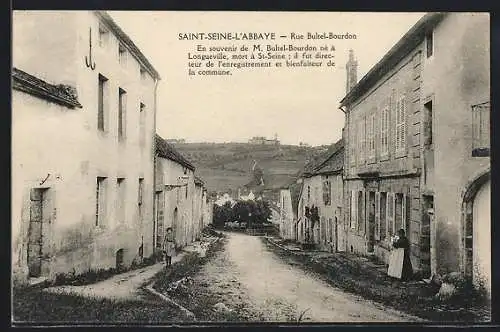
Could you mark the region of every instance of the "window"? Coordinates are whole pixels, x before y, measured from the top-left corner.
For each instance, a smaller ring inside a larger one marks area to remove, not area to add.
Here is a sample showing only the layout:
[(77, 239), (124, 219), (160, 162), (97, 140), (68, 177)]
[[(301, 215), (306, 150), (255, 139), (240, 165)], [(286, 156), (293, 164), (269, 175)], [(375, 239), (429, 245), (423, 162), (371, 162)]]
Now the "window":
[(125, 212), (124, 214), (125, 206), (125, 192), (126, 194), (125, 185), (125, 179), (123, 178), (117, 178), (117, 186), (116, 207), (116, 221), (119, 223), (124, 223), (125, 221)]
[(122, 66), (126, 66), (127, 62), (127, 51), (124, 45), (120, 44), (119, 43), (118, 52), (119, 58), (119, 62)]
[(354, 165), (356, 162), (356, 134), (355, 127), (354, 123), (350, 126), (349, 131), (349, 137), (350, 159), (351, 165)]
[(118, 117), (118, 138), (122, 140), (125, 136), (126, 118), (126, 91), (120, 88), (119, 89), (119, 96)]
[(484, 103), (472, 106), (472, 136), (473, 140), (472, 145), (472, 157), (486, 157), (490, 155), (490, 102)]
[(386, 214), (387, 208), (387, 193), (385, 192), (381, 192), (380, 195), (380, 202), (379, 206), (380, 210), (379, 214), (380, 216), (380, 240), (384, 240), (386, 238), (387, 228), (387, 218)]
[(364, 192), (362, 191), (358, 191), (357, 194), (357, 209), (358, 215), (357, 219), (358, 223), (357, 227), (357, 231), (362, 233), (363, 234), (364, 234), (365, 226), (365, 212)]
[(107, 94), (107, 78), (106, 78), (100, 74), (98, 76), (98, 115), (97, 124), (98, 130), (102, 131), (106, 131), (106, 123), (105, 123), (107, 116), (106, 111), (107, 113), (107, 100), (106, 102)]
[(387, 207), (386, 212), (387, 210), (386, 218), (387, 222), (388, 236), (391, 236), (395, 234), (395, 214), (394, 216), (395, 209), (394, 202), (395, 204), (394, 197), (394, 193), (389, 192), (388, 194), (387, 192)]
[(106, 190), (105, 192), (106, 186), (106, 178), (104, 177), (97, 177), (96, 186), (96, 214), (95, 225), (98, 226), (102, 226), (104, 223), (105, 214), (106, 210)]
[(351, 191), (350, 204), (350, 223), (351, 229), (356, 229), (357, 227), (357, 206), (358, 208), (357, 201), (357, 197), (358, 199), (357, 192), (355, 191)]
[(139, 124), (139, 136), (140, 146), (143, 147), (145, 146), (145, 119), (146, 113), (145, 108), (146, 110), (146, 105), (141, 102), (140, 105)]
[(406, 147), (406, 103), (404, 95), (397, 100), (396, 109), (396, 124), (395, 128), (396, 134), (396, 152), (403, 152)]
[(325, 205), (331, 205), (331, 183), (327, 178), (323, 183), (323, 200)]
[(147, 76), (147, 72), (142, 66), (140, 69), (140, 74), (141, 80), (146, 80)]
[(424, 104), (424, 146), (428, 148), (432, 146), (433, 138), (432, 127), (433, 123), (432, 118), (433, 114), (431, 113), (433, 112), (432, 107), (432, 101), (430, 101)]
[(430, 31), (430, 32), (426, 34), (426, 50), (427, 58), (431, 57), (433, 54), (433, 46), (434, 48), (433, 39), (433, 31)]
[(139, 223), (142, 224), (143, 210), (142, 205), (143, 207), (143, 193), (144, 187), (143, 189), (144, 183), (144, 178), (139, 178), (138, 183), (138, 199), (137, 203), (138, 207)]
[(407, 221), (406, 216), (407, 218), (406, 208), (407, 204), (406, 203), (406, 195), (405, 195), (401, 193), (396, 193), (395, 196), (395, 229), (396, 233), (400, 229), (407, 231)]
[(109, 32), (104, 26), (100, 24), (99, 27), (99, 40), (98, 38), (99, 46), (102, 47), (103, 47), (107, 45), (109, 36)]
[(363, 117), (358, 124), (358, 152), (359, 156), (358, 156), (360, 164), (364, 162), (365, 158), (366, 128), (366, 119), (367, 118)]
[(310, 186), (308, 186), (307, 189), (307, 198), (309, 202), (311, 195), (311, 193)]
[(381, 126), (380, 147), (380, 152), (381, 156), (385, 156), (388, 154), (389, 148), (389, 114), (390, 114), (388, 105), (387, 107), (386, 105), (382, 110), (381, 119)]
[(374, 158), (375, 156), (375, 125), (376, 121), (375, 119), (376, 115), (377, 114), (373, 113), (369, 116), (368, 121), (368, 154), (369, 158)]

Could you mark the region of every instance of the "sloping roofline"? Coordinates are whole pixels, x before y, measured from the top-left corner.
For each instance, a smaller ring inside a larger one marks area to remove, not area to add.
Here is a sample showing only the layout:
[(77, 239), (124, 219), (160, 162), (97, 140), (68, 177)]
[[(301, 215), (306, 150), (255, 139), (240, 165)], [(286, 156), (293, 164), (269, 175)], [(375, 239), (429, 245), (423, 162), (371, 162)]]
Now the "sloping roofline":
[(159, 74), (146, 57), (135, 44), (125, 32), (119, 27), (109, 14), (105, 11), (94, 11), (94, 12), (106, 26), (108, 28), (113, 32), (122, 43), (126, 46), (129, 51), (136, 59), (155, 79), (159, 80), (161, 79)]
[(159, 134), (155, 134), (155, 151), (160, 157), (168, 159), (178, 163), (193, 171), (195, 170), (195, 167), (180, 153), (170, 144), (163, 139)]
[(61, 84), (53, 84), (45, 81), (19, 69), (14, 67), (12, 70), (12, 88), (21, 91), (28, 93), (37, 97), (45, 99), (70, 108), (83, 108), (78, 99), (75, 88), (70, 86)]
[(433, 12), (435, 13), (428, 13), (421, 18), (384, 56), (379, 62), (372, 67), (369, 71), (346, 95), (340, 102), (340, 106), (346, 106), (353, 103), (377, 83), (379, 79), (387, 73), (422, 41), (427, 33), (433, 29), (448, 13)]

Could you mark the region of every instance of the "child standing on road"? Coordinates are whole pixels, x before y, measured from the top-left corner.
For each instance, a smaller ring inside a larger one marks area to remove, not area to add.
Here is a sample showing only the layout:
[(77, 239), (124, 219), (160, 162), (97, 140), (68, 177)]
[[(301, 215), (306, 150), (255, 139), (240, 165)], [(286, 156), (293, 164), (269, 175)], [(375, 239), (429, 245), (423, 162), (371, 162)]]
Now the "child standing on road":
[(169, 226), (166, 231), (166, 232), (163, 244), (163, 250), (165, 255), (165, 259), (166, 267), (170, 267), (172, 258), (175, 254), (175, 241), (173, 233), (173, 229)]

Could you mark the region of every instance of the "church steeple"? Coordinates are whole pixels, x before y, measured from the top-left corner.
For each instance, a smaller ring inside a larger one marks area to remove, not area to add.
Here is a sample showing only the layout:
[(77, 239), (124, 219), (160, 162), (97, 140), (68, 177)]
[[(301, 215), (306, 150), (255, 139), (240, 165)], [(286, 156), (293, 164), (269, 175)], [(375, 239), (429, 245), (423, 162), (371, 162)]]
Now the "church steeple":
[(357, 83), (357, 71), (358, 63), (354, 56), (354, 52), (351, 48), (349, 51), (349, 59), (347, 63), (346, 64), (346, 95)]

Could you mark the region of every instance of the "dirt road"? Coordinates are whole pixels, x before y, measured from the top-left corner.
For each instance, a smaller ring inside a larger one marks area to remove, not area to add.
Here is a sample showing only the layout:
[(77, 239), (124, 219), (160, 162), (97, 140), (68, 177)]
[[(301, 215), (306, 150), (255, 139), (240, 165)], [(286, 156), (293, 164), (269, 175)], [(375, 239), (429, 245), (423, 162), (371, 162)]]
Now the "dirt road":
[(225, 249), (207, 263), (197, 274), (194, 278), (195, 282), (202, 285), (221, 302), (227, 307), (237, 312), (247, 320), (256, 321), (274, 321), (287, 322), (300, 320), (306, 322), (408, 322), (418, 320), (413, 317), (344, 292), (329, 285), (315, 276), (282, 261), (266, 248), (260, 238), (236, 233), (227, 233), (228, 240)]

